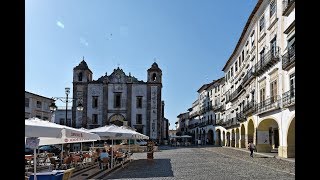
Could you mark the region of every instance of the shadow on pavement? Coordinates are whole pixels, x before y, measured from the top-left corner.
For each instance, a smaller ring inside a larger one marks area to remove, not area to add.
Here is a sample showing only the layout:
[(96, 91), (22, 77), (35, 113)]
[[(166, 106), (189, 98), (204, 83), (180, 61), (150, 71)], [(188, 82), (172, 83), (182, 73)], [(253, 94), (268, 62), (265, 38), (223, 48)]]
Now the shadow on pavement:
[(137, 159), (139, 160), (135, 160), (123, 169), (121, 169), (118, 171), (114, 172), (107, 176), (105, 177), (109, 179), (116, 178), (114, 179), (129, 178), (142, 178), (163, 177), (174, 177), (171, 164), (170, 159), (155, 159), (151, 160), (143, 159)]

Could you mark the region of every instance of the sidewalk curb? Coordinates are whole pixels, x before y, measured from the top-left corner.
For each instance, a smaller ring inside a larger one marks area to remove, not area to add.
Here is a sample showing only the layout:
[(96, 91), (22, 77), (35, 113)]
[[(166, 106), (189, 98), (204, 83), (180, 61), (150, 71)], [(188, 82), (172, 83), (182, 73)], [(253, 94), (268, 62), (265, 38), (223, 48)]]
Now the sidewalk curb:
[[(273, 156), (271, 155), (266, 154), (257, 152), (254, 152), (254, 154), (256, 154), (267, 157), (279, 159), (284, 160), (286, 161), (295, 163), (295, 160), (288, 159), (286, 158), (278, 157), (278, 155)], [(221, 146), (224, 148), (228, 148), (236, 150), (238, 150), (249, 153), (251, 152), (248, 150), (239, 148), (231, 147)]]

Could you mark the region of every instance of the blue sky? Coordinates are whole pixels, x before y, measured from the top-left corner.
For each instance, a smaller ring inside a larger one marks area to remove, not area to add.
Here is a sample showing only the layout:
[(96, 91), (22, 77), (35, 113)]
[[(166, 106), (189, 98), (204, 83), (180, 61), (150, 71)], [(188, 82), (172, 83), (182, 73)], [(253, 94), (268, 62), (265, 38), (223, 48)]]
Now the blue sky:
[[(123, 0), (27, 0), (25, 8), (25, 90), (48, 97), (65, 97), (64, 88), (68, 87), (72, 88), (72, 69), (81, 62), (83, 56), (93, 74), (93, 79), (97, 79), (106, 73), (110, 74), (118, 65), (128, 74), (129, 72), (140, 80), (147, 80), (147, 70), (155, 59), (163, 73), (163, 91), (162, 98), (165, 102), (165, 116), (170, 122), (170, 129), (174, 129), (178, 114), (185, 112), (197, 98), (197, 91), (204, 83), (208, 83), (223, 76), (222, 68), (230, 56), (236, 45), (246, 22), (257, 1), (256, 0)], [(57, 101), (58, 106), (65, 106), (64, 104)]]

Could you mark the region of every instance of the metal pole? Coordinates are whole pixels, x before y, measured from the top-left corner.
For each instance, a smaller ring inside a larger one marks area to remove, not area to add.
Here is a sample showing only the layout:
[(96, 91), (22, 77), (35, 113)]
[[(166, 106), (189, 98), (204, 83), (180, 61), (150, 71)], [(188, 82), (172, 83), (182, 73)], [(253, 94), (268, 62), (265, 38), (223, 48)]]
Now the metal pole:
[(34, 167), (34, 180), (37, 180), (36, 173), (36, 155), (37, 157), (36, 152), (36, 148), (34, 148), (34, 161), (33, 159)]
[(68, 100), (68, 93), (66, 91), (66, 115), (65, 113), (66, 117), (66, 125), (67, 123), (67, 114)]
[(61, 154), (61, 156), (60, 161), (61, 165), (60, 168), (62, 166), (63, 152), (63, 144), (61, 144), (62, 148), (60, 149), (62, 149)]
[(111, 155), (111, 170), (113, 167), (113, 151), (114, 149), (113, 144), (113, 140), (112, 138), (112, 142)]

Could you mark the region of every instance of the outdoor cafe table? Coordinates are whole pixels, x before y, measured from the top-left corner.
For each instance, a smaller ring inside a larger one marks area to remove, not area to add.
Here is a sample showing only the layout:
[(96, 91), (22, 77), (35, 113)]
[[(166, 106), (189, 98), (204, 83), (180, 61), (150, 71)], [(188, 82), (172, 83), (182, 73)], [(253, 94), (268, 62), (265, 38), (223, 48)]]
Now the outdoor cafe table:
[[(62, 180), (63, 176), (64, 170), (54, 170), (51, 172), (40, 172), (36, 174), (37, 178), (37, 180)], [(32, 173), (29, 178), (29, 180), (34, 180), (34, 174)]]

